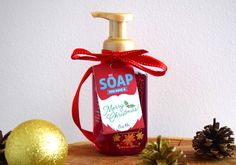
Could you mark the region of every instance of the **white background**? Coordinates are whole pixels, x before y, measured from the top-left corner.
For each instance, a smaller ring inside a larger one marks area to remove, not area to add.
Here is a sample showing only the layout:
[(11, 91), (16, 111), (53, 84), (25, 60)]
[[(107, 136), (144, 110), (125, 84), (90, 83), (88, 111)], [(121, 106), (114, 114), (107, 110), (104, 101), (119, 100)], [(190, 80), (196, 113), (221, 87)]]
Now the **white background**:
[[(164, 136), (193, 137), (196, 131), (202, 129), (204, 125), (212, 123), (213, 116), (223, 125), (227, 125), (236, 131), (236, 21), (236, 1), (232, 0), (133, 0), (126, 1), (116, 0), (111, 1), (107, 0), (99, 1), (85, 0), (40, 0), (0, 0), (0, 128), (5, 133), (23, 121), (31, 119), (43, 119), (51, 121), (61, 129), (70, 143), (85, 139), (72, 121), (71, 112), (71, 105), (74, 94), (79, 82), (87, 68), (96, 63), (83, 61), (71, 61), (70, 56), (74, 48), (82, 47), (95, 52), (99, 52), (103, 41), (108, 37), (108, 24), (106, 20), (91, 18), (90, 11), (109, 11), (132, 12), (136, 18), (129, 24), (129, 36), (135, 40), (137, 47), (149, 50), (149, 54), (165, 62), (170, 67), (165, 77), (149, 77), (149, 91), (148, 95), (149, 105), (148, 113), (149, 135), (153, 137), (160, 134)], [(88, 129), (92, 128), (91, 86), (89, 78), (83, 89), (81, 109), (83, 117), (83, 126)]]

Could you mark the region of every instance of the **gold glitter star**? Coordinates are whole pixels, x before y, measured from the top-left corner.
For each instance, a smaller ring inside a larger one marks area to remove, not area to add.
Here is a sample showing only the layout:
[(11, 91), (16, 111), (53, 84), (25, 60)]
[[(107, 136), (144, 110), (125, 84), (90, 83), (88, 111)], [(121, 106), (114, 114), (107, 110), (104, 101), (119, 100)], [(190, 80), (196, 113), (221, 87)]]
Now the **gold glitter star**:
[(138, 132), (136, 135), (136, 136), (138, 140), (142, 140), (144, 135), (142, 132)]
[(119, 142), (120, 140), (120, 135), (119, 134), (115, 134), (113, 137), (113, 141), (115, 142)]
[(129, 134), (125, 135), (125, 139), (122, 141), (127, 145), (133, 145), (134, 140), (135, 142), (135, 137), (133, 133), (127, 133)]

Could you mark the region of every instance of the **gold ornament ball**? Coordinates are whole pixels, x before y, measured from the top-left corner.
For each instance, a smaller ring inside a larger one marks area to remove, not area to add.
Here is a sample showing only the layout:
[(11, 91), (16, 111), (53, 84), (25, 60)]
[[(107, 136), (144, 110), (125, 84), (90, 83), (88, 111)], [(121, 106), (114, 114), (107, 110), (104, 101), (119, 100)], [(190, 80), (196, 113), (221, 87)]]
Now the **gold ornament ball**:
[(7, 161), (9, 165), (63, 165), (67, 155), (68, 151), (68, 145), (64, 136), (60, 129), (51, 123), (47, 121), (43, 120), (29, 120), (17, 126), (10, 134), (6, 143), (5, 154)]

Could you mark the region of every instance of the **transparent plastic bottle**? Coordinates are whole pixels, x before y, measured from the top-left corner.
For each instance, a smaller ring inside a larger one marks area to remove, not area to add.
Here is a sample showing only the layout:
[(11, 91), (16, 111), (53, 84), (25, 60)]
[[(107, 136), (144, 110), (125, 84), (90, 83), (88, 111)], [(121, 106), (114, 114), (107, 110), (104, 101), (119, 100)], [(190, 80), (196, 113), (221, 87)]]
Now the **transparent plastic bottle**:
[[(81, 48), (75, 49), (72, 55), (72, 59), (88, 60), (97, 61), (101, 61), (101, 64), (89, 68), (82, 79), (76, 93), (73, 101), (72, 112), (73, 120), (81, 131), (94, 145), (97, 151), (109, 155), (130, 155), (137, 154), (143, 150), (146, 144), (147, 140), (148, 123), (147, 118), (148, 113), (147, 100), (147, 74), (143, 70), (152, 75), (157, 76), (163, 76), (167, 70), (167, 66), (162, 62), (150, 56), (141, 54), (134, 54), (146, 50), (135, 50), (134, 42), (127, 36), (127, 21), (131, 21), (134, 15), (127, 13), (92, 12), (92, 16), (102, 18), (109, 20), (109, 35), (108, 39), (104, 41), (102, 54), (95, 54)], [(79, 108), (79, 96), (82, 85), (91, 73), (93, 73), (92, 82), (93, 115), (93, 132), (89, 131), (82, 128), (80, 123)], [(107, 80), (107, 84), (111, 90), (104, 90), (104, 87), (98, 85), (104, 84), (103, 79), (105, 80), (104, 76), (108, 76)], [(121, 95), (115, 93), (119, 98), (108, 92), (114, 91), (113, 90), (123, 90)], [(132, 78), (132, 82), (129, 84), (127, 76), (129, 74)], [(148, 68), (150, 66), (163, 70), (161, 71), (154, 70)], [(110, 81), (113, 76), (113, 81), (112, 88)], [(123, 86), (121, 88), (116, 88), (116, 77), (117, 79), (117, 87)], [(138, 66), (132, 70), (131, 66)], [(114, 122), (115, 121), (111, 119), (120, 118)], [(136, 80), (136, 86), (134, 81), (134, 76)], [(134, 58), (131, 57), (133, 53)]]
[[(146, 144), (147, 138), (147, 74), (144, 72), (136, 68), (134, 68), (135, 75), (139, 94), (140, 103), (141, 103), (143, 119), (144, 123), (144, 128), (134, 129), (126, 131), (108, 134), (104, 134), (102, 124), (97, 94), (95, 81), (94, 74), (92, 79), (93, 113), (93, 129), (92, 136), (89, 140), (93, 142), (96, 149), (99, 152), (111, 155), (130, 155), (137, 154), (142, 151)], [(134, 50), (134, 42), (128, 38), (127, 33), (127, 21), (131, 21), (134, 15), (127, 13), (116, 13), (96, 12), (91, 13), (94, 17), (98, 17), (103, 18), (109, 20), (110, 30), (108, 39), (104, 41), (103, 49), (114, 51), (123, 51)]]

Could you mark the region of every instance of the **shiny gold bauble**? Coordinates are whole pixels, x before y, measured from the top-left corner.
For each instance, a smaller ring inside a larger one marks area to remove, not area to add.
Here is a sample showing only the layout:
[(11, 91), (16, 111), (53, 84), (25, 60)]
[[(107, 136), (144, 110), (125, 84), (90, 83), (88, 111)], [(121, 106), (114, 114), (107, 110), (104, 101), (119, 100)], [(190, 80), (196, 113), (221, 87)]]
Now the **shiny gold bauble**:
[(58, 127), (47, 121), (43, 120), (29, 120), (19, 125), (13, 130), (9, 136), (6, 144), (5, 153), (6, 158), (9, 165), (63, 165), (67, 155), (68, 151), (68, 145), (63, 134)]

